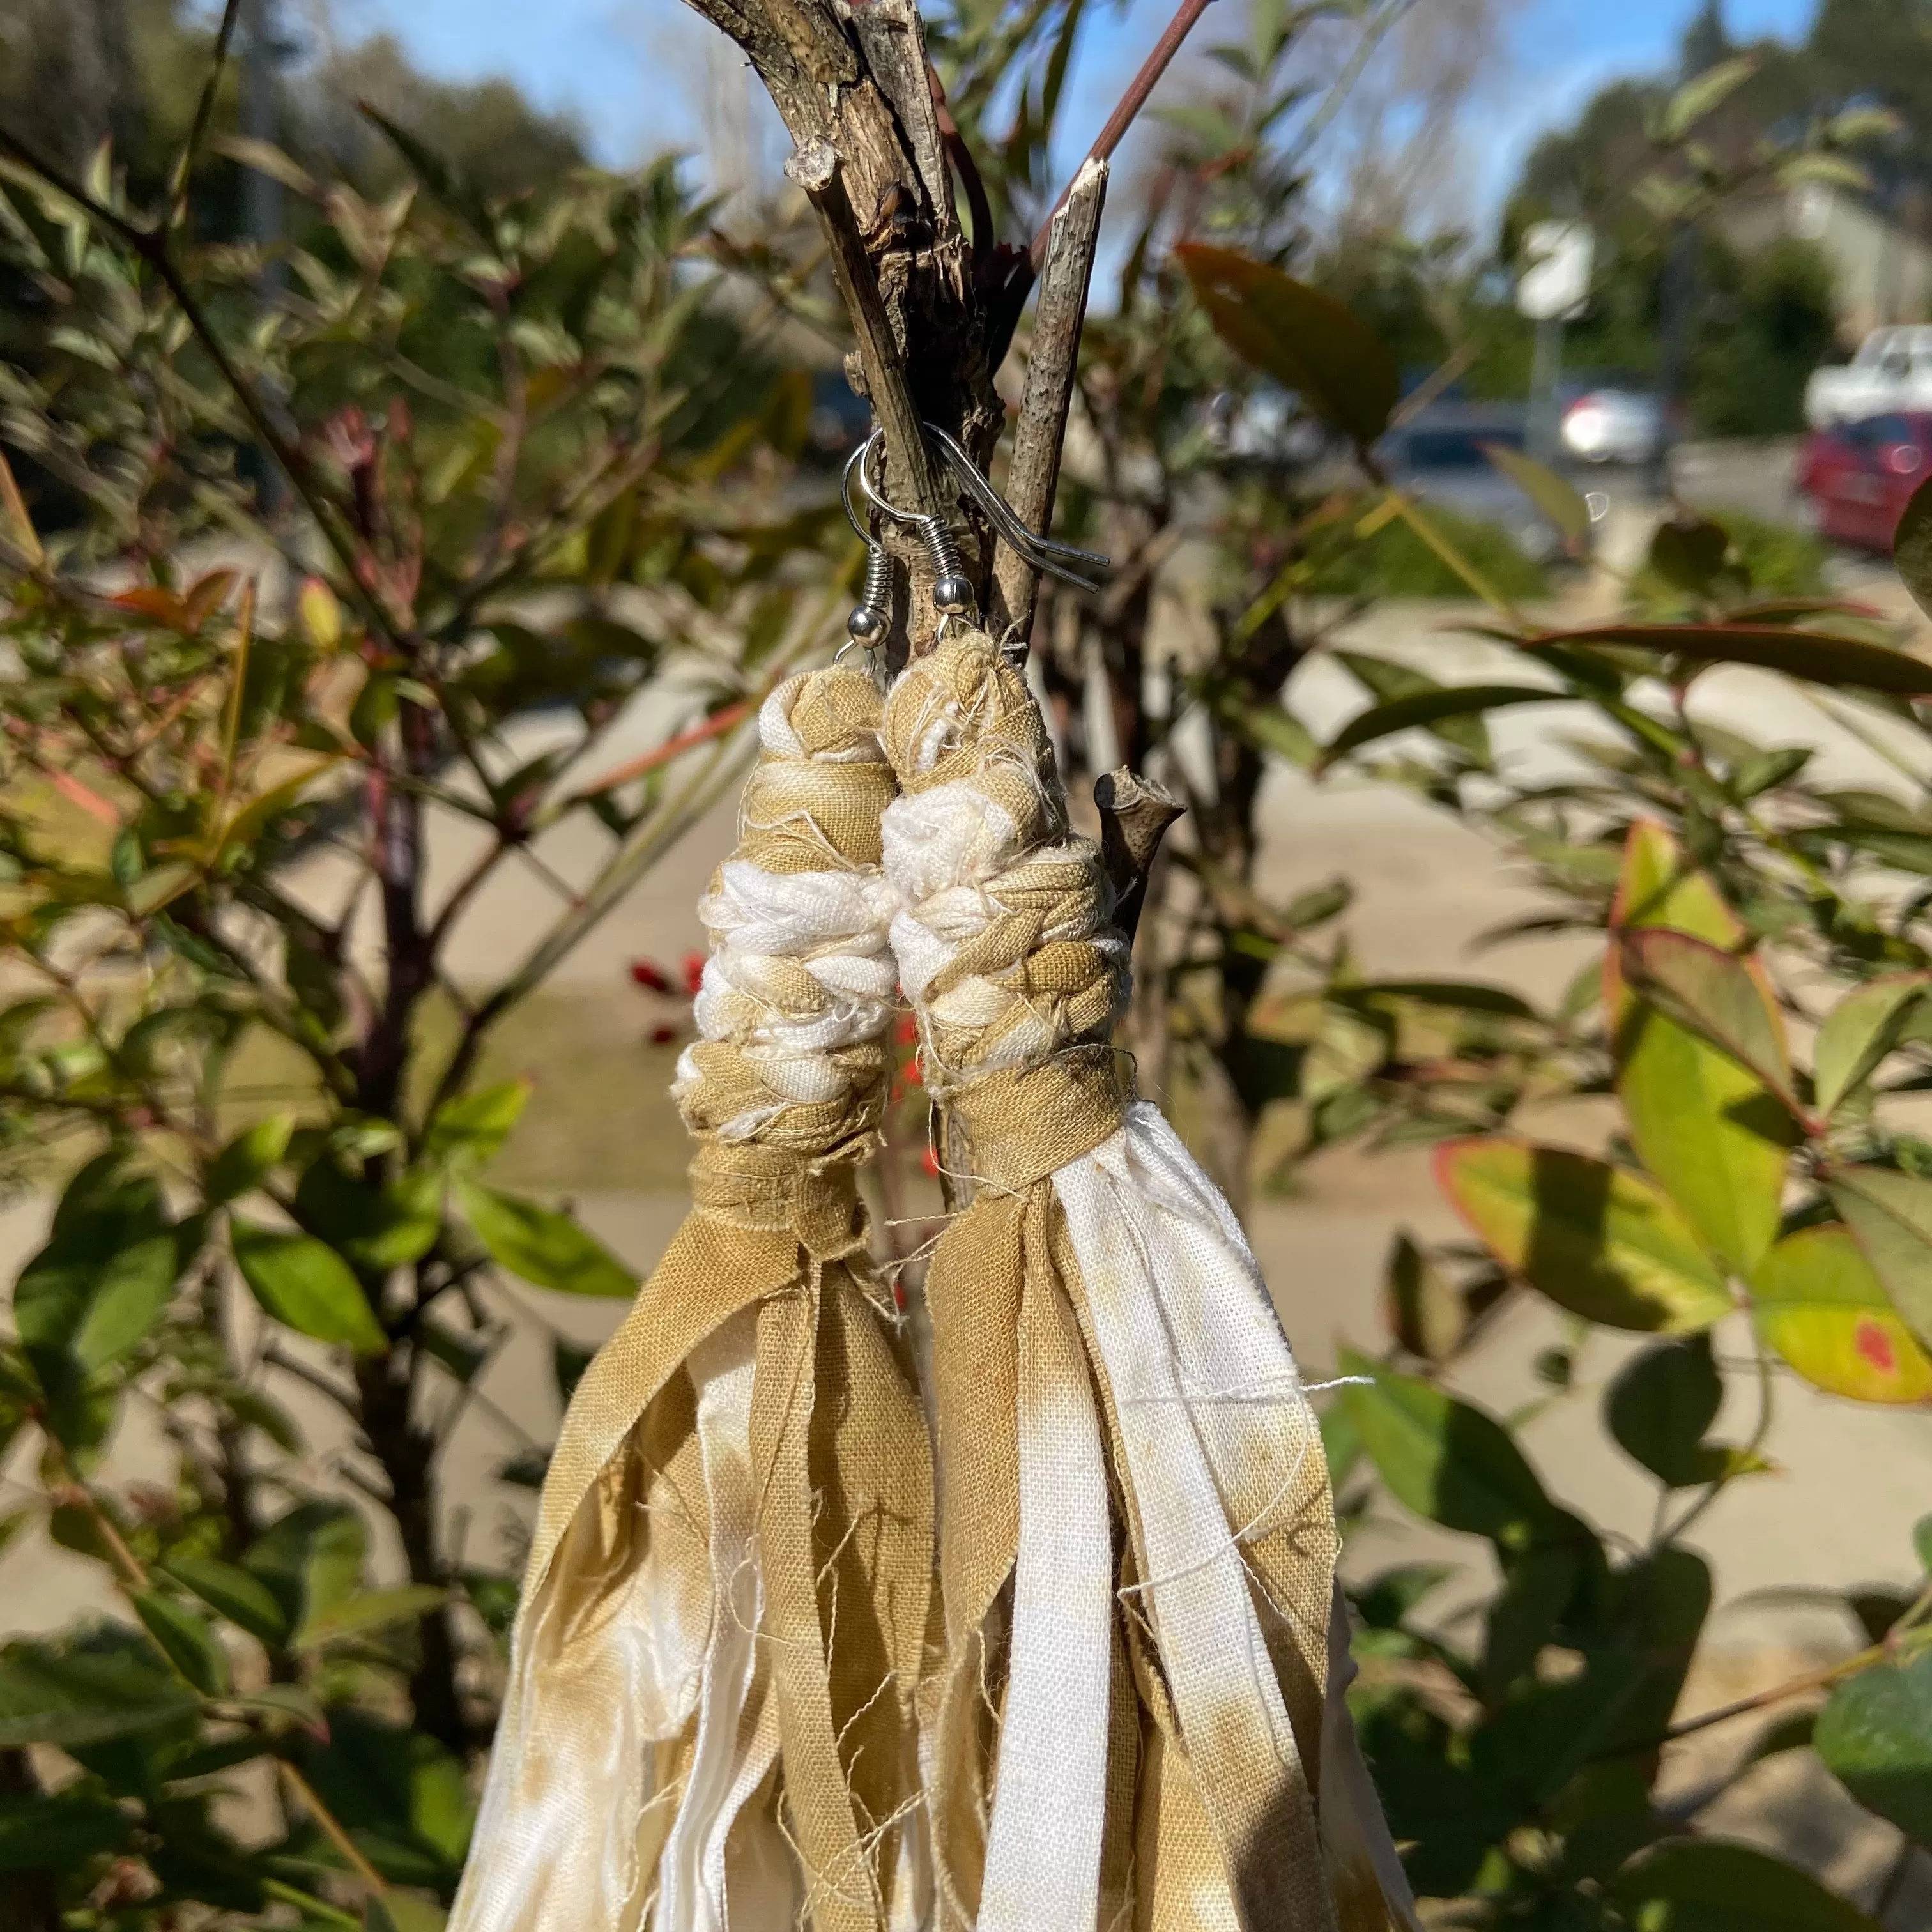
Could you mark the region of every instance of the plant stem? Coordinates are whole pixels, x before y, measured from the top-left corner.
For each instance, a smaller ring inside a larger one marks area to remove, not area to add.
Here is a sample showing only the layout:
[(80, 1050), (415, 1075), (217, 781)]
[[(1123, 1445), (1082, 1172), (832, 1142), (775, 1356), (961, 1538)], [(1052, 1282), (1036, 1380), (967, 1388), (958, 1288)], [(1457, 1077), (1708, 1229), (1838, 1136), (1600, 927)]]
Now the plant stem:
[[(1211, 0), (1183, 0), (1180, 7), (1154, 47), (1095, 140), (1085, 159), (1087, 164), (1109, 160)], [(1030, 246), (1030, 257), (1036, 272), (1044, 261), (1051, 238), (1053, 221), (1071, 190), (1070, 183), (1036, 235)]]
[(386, 1899), (390, 1892), (388, 1886), (300, 1771), (286, 1759), (276, 1759), (278, 1773), (290, 1793), (309, 1815), (370, 1892), (376, 1897)]
[(217, 33), (212, 58), (202, 88), (190, 128), (171, 175), (167, 227), (170, 231), (183, 225), (190, 209), (190, 178), (210, 120), (241, 10), (241, 0), (226, 0)]

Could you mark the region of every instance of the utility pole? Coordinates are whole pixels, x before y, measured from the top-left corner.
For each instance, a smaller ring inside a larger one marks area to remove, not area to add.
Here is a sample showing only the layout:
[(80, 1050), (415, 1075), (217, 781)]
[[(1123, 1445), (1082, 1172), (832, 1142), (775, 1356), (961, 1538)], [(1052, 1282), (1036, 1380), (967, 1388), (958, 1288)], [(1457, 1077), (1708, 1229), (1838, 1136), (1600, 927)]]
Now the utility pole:
[[(240, 114), (242, 132), (249, 140), (272, 145), (277, 140), (276, 70), (281, 51), (274, 32), (274, 0), (245, 0), (240, 80)], [(281, 184), (260, 169), (244, 170), (244, 231), (247, 239), (266, 250), (281, 236)]]
[[(277, 70), (284, 50), (275, 32), (274, 0), (245, 0), (240, 76), (240, 119), (242, 134), (250, 140), (273, 146), (278, 142)], [(272, 253), (282, 236), (284, 214), (281, 184), (257, 167), (243, 170), (243, 237), (261, 251), (265, 263), (257, 284), (258, 296), (265, 305), (272, 302), (283, 285), (284, 266)], [(265, 451), (250, 452), (258, 506), (263, 515), (272, 518), (284, 506), (284, 478)]]
[(1562, 370), (1564, 322), (1559, 315), (1538, 319), (1534, 332), (1529, 412), (1526, 440), (1529, 454), (1545, 464), (1552, 464), (1558, 456), (1558, 416), (1557, 392)]

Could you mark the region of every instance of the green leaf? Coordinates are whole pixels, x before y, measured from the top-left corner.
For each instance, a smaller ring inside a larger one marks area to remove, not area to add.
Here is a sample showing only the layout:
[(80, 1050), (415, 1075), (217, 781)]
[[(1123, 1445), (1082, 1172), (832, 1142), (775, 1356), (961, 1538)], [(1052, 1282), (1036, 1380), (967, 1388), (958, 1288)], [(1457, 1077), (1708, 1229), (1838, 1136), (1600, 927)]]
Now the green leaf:
[(1435, 1155), (1438, 1184), (1474, 1232), (1505, 1268), (1571, 1312), (1605, 1325), (1644, 1332), (1693, 1333), (1709, 1327), (1733, 1306), (1720, 1274), (1669, 1198), (1644, 1177), (1586, 1156), (1500, 1136), (1446, 1142)]
[(1533, 1668), (1538, 1654), (1550, 1641), (1583, 1574), (1583, 1558), (1579, 1547), (1567, 1543), (1550, 1542), (1528, 1550), (1507, 1552), (1503, 1562), (1503, 1586), (1490, 1600), (1486, 1619), (1481, 1673), (1486, 1690), (1494, 1698)]
[(1834, 1224), (1803, 1228), (1778, 1241), (1754, 1272), (1751, 1281), (1754, 1321), (1762, 1340), (1809, 1383), (1829, 1393), (1864, 1402), (1914, 1404), (1932, 1400), (1932, 1362), (1889, 1303), (1862, 1250), (1846, 1228)]
[(1806, 766), (1815, 754), (1815, 747), (1797, 746), (1766, 751), (1741, 760), (1732, 766), (1726, 788), (1738, 801), (1747, 801), (1786, 784)]
[(1896, 526), (1893, 542), (1893, 562), (1900, 580), (1922, 611), (1932, 616), (1932, 477), (1916, 488)]
[(1277, 704), (1232, 707), (1223, 713), (1224, 719), (1238, 734), (1263, 752), (1272, 752), (1303, 770), (1312, 768), (1320, 754), (1320, 747), (1301, 721)]
[(243, 1556), (243, 1567), (273, 1595), (287, 1629), (323, 1615), (360, 1589), (368, 1545), (368, 1531), (357, 1511), (345, 1504), (314, 1501), (297, 1504), (266, 1528)]
[(419, 1731), (384, 1722), (367, 1712), (338, 1705), (331, 1710), (331, 1737), (327, 1746), (302, 1750), (303, 1768), (318, 1794), (391, 1884), (443, 1890), (453, 1886), (466, 1850), (474, 1816), (474, 1800), (461, 1760)]
[(423, 1151), (427, 1160), (442, 1163), (464, 1161), (481, 1166), (497, 1155), (523, 1112), (532, 1088), (530, 1080), (519, 1078), (462, 1096), (439, 1107), (429, 1121), (424, 1137)]
[(345, 1344), (357, 1354), (380, 1354), (388, 1346), (386, 1336), (356, 1276), (340, 1254), (310, 1236), (274, 1232), (236, 1220), (232, 1224), (231, 1238), (238, 1266), (255, 1298), (270, 1315), (299, 1333), (327, 1342)]
[[(217, 152), (275, 181), (305, 198), (319, 199), (322, 192), (317, 182), (290, 156), (269, 142), (235, 135), (218, 135), (208, 144)], [(317, 581), (310, 578), (304, 586), (304, 598), (309, 587)]]
[(1841, 1218), (1851, 1230), (1892, 1306), (1921, 1343), (1932, 1346), (1932, 1181), (1889, 1169), (1856, 1166), (1834, 1168), (1827, 1177), (1827, 1190)]
[(1526, 704), (1563, 702), (1566, 694), (1551, 688), (1511, 685), (1474, 685), (1419, 691), (1372, 706), (1354, 718), (1319, 752), (1314, 769), (1322, 771), (1349, 752), (1405, 730), (1436, 725), (1445, 720)]
[(1732, 663), (1768, 669), (1824, 686), (1922, 696), (1932, 694), (1932, 664), (1867, 641), (1774, 625), (1754, 624), (1653, 624), (1614, 622), (1567, 631), (1538, 634), (1520, 640), (1522, 649), (1538, 653), (1554, 646), (1604, 644), (1686, 658), (1698, 663)]
[(1647, 557), (1648, 568), (1672, 587), (1699, 596), (1709, 592), (1722, 571), (1730, 546), (1728, 532), (1720, 526), (1705, 518), (1676, 515), (1662, 522), (1654, 534)]
[(221, 1205), (257, 1187), (285, 1155), (296, 1122), (294, 1114), (284, 1112), (258, 1122), (236, 1135), (211, 1162), (204, 1178), (204, 1195), (208, 1206)]
[(1572, 546), (1580, 544), (1589, 532), (1592, 520), (1586, 500), (1567, 479), (1522, 452), (1500, 443), (1485, 442), (1481, 446), (1486, 458), (1508, 477)]
[(301, 1222), (339, 1252), (353, 1268), (378, 1275), (410, 1264), (428, 1253), (442, 1230), (442, 1175), (431, 1166), (406, 1170), (380, 1187), (364, 1178), (347, 1172), (326, 1153), (307, 1166), (296, 1192), (294, 1209)]
[(1486, 1412), (1458, 1400), (1431, 1383), (1389, 1370), (1351, 1350), (1343, 1352), (1342, 1371), (1366, 1382), (1346, 1386), (1341, 1399), (1351, 1423), (1386, 1487), (1406, 1508), (1446, 1528), (1486, 1537), (1508, 1549), (1526, 1548), (1558, 1517), (1535, 1474), (1507, 1432)]
[(1675, 143), (1682, 140), (1699, 122), (1702, 121), (1757, 73), (1760, 63), (1756, 56), (1745, 54), (1724, 59), (1681, 85), (1666, 105), (1660, 119), (1660, 132), (1665, 143)]
[(1382, 436), (1400, 392), (1400, 368), (1388, 347), (1343, 306), (1275, 268), (1231, 251), (1198, 244), (1184, 244), (1176, 250), (1202, 308), (1216, 331), (1238, 355), (1301, 396), (1308, 406), (1364, 446)]
[(83, 1788), (70, 1788), (51, 1796), (31, 1793), (0, 1795), (0, 1874), (35, 1870), (75, 1873), (92, 1858), (121, 1848), (134, 1828), (135, 1820), (111, 1798)]
[(167, 1557), (156, 1567), (160, 1574), (180, 1584), (238, 1628), (271, 1646), (279, 1644), (287, 1634), (289, 1622), (272, 1592), (260, 1579), (245, 1568), (208, 1556), (184, 1552)]
[(1922, 1574), (1932, 1575), (1932, 1514), (1918, 1519), (1914, 1526), (1912, 1532), (1914, 1552)]
[(1396, 1236), (1385, 1271), (1384, 1297), (1390, 1327), (1403, 1348), (1421, 1360), (1439, 1364), (1454, 1356), (1467, 1334), (1471, 1315), (1463, 1296), (1406, 1233)]
[(1723, 1050), (1778, 1096), (1794, 1116), (1802, 1112), (1796, 1095), (1782, 1017), (1766, 992), (1764, 980), (1734, 954), (1685, 933), (1658, 926), (1627, 929), (1622, 936), (1622, 968), (1624, 980), (1645, 1003)]
[(492, 236), (492, 226), (487, 207), (458, 168), (406, 128), (365, 101), (358, 101), (358, 111), (387, 137), (420, 182), (450, 212), (460, 217), (480, 239), (488, 242)]
[(122, 1174), (123, 1154), (111, 1151), (77, 1172), (62, 1193), (46, 1244), (28, 1262), (14, 1287), (14, 1315), (19, 1337), (50, 1394), (70, 1385), (121, 1359), (141, 1341), (168, 1303), (182, 1268), (200, 1246), (202, 1226), (198, 1218), (176, 1226), (169, 1222), (158, 1186), (150, 1176)]
[[(1788, 1109), (1760, 1078), (1697, 1034), (1633, 996), (1623, 980), (1622, 944), (1612, 944), (1605, 954), (1604, 1004), (1616, 1060), (1616, 1086), (1636, 1152), (1704, 1244), (1735, 1270), (1748, 1274), (1777, 1237), (1793, 1126)], [(1688, 866), (1668, 832), (1652, 820), (1638, 820), (1630, 829), (1611, 921), (1618, 938), (1641, 929), (1666, 928), (1733, 952), (1743, 940), (1743, 928), (1706, 877)], [(1754, 961), (1742, 968), (1763, 985), (1761, 968)]]
[(1816, 1721), (1814, 1745), (1826, 1765), (1862, 1804), (1891, 1821), (1922, 1845), (1932, 1844), (1932, 1651), (1922, 1650), (1907, 1663), (1881, 1663), (1838, 1684)]
[(290, 1648), (299, 1652), (312, 1650), (403, 1622), (416, 1620), (441, 1606), (448, 1592), (438, 1586), (406, 1586), (386, 1590), (361, 1592), (344, 1598), (308, 1618), (290, 1640)]
[(220, 1696), (230, 1688), (230, 1676), (226, 1657), (206, 1621), (169, 1596), (152, 1590), (130, 1592), (130, 1600), (141, 1622), (174, 1666), (194, 1688), (205, 1696)]
[(103, 1242), (86, 1232), (50, 1242), (29, 1261), (16, 1282), (13, 1300), (21, 1342), (36, 1360), (63, 1354), (88, 1373), (118, 1360), (139, 1343), (169, 1302), (179, 1274), (180, 1256), (174, 1233), (169, 1229), (102, 1252)]
[(1667, 1840), (1641, 1853), (1615, 1880), (1611, 1894), (1638, 1932), (1879, 1932), (1874, 1923), (1801, 1870), (1754, 1848), (1717, 1839)]
[(629, 1298), (637, 1292), (639, 1280), (570, 1216), (492, 1189), (465, 1174), (454, 1181), (458, 1201), (478, 1238), (496, 1262), (538, 1286), (574, 1294), (597, 1297)]
[(1724, 1384), (1712, 1357), (1708, 1334), (1655, 1345), (1638, 1354), (1619, 1372), (1606, 1394), (1605, 1420), (1612, 1436), (1629, 1455), (1670, 1487), (1687, 1487), (1711, 1482), (1725, 1473), (1727, 1452), (1703, 1441), (1722, 1404)]
[(68, 1747), (92, 1744), (173, 1723), (196, 1712), (200, 1700), (153, 1658), (147, 1645), (130, 1631), (106, 1627), (68, 1644), (16, 1643), (0, 1653), (0, 1749), (45, 1742)]
[(284, 1723), (292, 1724), (324, 1742), (330, 1733), (326, 1712), (317, 1694), (305, 1684), (271, 1684), (247, 1694), (228, 1696), (223, 1702), (244, 1712), (265, 1717), (278, 1729)]
[(1838, 1001), (1820, 1024), (1814, 1048), (1815, 1104), (1820, 1115), (1828, 1118), (1861, 1089), (1897, 1042), (1915, 1006), (1932, 983), (1932, 975), (1915, 974), (1882, 976), (1856, 988)]

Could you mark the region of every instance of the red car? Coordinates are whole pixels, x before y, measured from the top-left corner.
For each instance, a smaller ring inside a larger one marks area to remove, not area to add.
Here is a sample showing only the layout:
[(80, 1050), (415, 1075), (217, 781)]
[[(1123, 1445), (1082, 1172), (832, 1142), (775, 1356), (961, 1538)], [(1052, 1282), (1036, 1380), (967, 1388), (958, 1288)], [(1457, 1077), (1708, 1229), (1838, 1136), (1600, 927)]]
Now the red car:
[(1796, 476), (1796, 487), (1807, 500), (1820, 535), (1847, 544), (1890, 554), (1899, 518), (1916, 488), (1932, 470), (1932, 413), (1898, 413), (1838, 424), (1811, 433), (1802, 448)]

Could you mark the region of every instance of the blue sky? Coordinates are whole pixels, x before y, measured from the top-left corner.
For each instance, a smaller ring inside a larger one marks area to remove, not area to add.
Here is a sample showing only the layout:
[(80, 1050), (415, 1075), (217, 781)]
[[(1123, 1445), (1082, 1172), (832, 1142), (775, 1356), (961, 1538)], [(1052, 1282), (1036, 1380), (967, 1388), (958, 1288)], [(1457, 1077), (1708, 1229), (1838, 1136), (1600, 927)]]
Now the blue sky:
[[(600, 158), (620, 164), (668, 147), (701, 146), (703, 45), (712, 30), (674, 0), (338, 0), (338, 30), (349, 38), (381, 30), (395, 33), (424, 69), (452, 79), (507, 74), (544, 105), (572, 111), (588, 130)], [(1514, 71), (1504, 104), (1490, 113), (1477, 159), (1476, 200), (1493, 205), (1537, 134), (1566, 119), (1607, 79), (1667, 65), (1695, 0), (1518, 0), (1510, 36)], [(1074, 77), (1066, 131), (1079, 147), (1100, 123), (1121, 87), (1172, 13), (1174, 0), (1129, 0), (1123, 15), (1099, 13)], [(1727, 0), (1726, 17), (1735, 38), (1802, 32), (1812, 0)], [(1197, 39), (1211, 37), (1217, 23), (1212, 11), (1196, 31)]]

